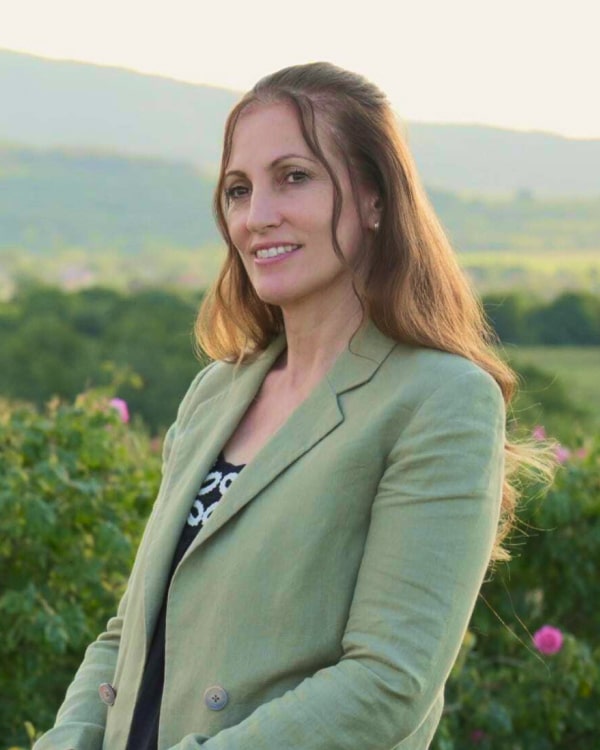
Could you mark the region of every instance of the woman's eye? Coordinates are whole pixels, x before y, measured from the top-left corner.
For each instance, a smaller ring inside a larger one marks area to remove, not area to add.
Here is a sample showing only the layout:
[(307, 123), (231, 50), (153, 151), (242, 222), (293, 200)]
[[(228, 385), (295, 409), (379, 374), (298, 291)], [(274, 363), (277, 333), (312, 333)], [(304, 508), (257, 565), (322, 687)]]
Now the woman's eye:
[(233, 185), (233, 186), (226, 188), (224, 192), (227, 201), (232, 201), (244, 197), (248, 193), (248, 188), (242, 185)]
[(293, 184), (303, 182), (308, 179), (308, 174), (301, 170), (293, 170), (286, 174), (286, 182)]

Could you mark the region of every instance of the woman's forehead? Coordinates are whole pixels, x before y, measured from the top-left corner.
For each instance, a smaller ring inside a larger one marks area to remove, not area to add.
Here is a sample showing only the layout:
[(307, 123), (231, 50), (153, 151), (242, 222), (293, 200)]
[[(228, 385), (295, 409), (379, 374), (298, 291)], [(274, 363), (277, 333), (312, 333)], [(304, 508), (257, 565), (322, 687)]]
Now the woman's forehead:
[[(269, 162), (286, 155), (297, 156), (315, 161), (316, 157), (304, 137), (298, 112), (290, 102), (278, 101), (269, 103), (251, 102), (239, 115), (232, 132), (230, 155), (226, 167), (228, 171), (243, 169), (243, 163)], [(319, 145), (329, 160), (335, 161), (328, 134), (321, 117), (317, 113), (315, 117)]]
[(243, 110), (238, 119), (232, 134), (232, 144), (230, 162), (234, 160), (239, 156), (250, 156), (258, 151), (263, 152), (271, 150), (294, 148), (310, 153), (310, 150), (304, 139), (298, 116), (290, 104), (282, 102), (270, 104), (254, 104)]

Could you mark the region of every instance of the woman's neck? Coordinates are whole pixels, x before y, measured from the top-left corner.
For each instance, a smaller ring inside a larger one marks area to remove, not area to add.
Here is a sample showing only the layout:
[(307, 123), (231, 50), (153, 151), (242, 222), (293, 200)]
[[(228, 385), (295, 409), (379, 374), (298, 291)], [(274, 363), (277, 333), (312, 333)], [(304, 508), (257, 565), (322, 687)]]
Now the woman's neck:
[(290, 389), (303, 391), (312, 389), (324, 376), (340, 353), (346, 348), (352, 336), (360, 326), (363, 319), (363, 310), (357, 298), (353, 292), (340, 302), (339, 298), (329, 305), (299, 310), (283, 310), (287, 344), (287, 348), (281, 360), (277, 365), (282, 383)]

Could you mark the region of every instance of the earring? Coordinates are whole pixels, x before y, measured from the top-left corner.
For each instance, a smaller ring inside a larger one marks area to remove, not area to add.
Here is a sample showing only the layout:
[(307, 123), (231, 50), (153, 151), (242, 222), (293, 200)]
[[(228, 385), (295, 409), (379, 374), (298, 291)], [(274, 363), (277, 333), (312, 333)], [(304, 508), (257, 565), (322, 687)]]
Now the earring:
[(373, 230), (376, 231), (379, 229), (380, 223), (381, 222), (377, 221), (373, 224)]

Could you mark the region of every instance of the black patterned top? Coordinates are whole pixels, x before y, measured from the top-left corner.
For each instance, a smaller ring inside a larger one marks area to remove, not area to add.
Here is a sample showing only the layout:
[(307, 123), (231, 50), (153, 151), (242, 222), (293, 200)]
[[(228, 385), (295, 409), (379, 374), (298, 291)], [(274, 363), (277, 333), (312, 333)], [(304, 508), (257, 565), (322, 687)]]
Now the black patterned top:
[(164, 679), (165, 630), (166, 620), (166, 604), (169, 586), (175, 570), (190, 545), (202, 528), (227, 490), (245, 466), (229, 464), (221, 453), (201, 485), (193, 503), (176, 548), (170, 570), (164, 600), (157, 620), (153, 637), (148, 653), (134, 712), (126, 750), (157, 750), (159, 718)]

